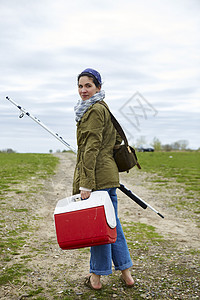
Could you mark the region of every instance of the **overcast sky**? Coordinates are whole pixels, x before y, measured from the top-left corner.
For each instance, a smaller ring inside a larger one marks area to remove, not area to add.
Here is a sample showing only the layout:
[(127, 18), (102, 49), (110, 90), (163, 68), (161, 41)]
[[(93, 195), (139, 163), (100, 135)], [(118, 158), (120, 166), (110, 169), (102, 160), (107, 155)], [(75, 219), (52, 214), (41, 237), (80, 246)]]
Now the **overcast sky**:
[(0, 0), (0, 150), (10, 148), (20, 152), (47, 152), (66, 148), (62, 144), (28, 117), (18, 118), (20, 111), (4, 98), (8, 96), (38, 118), (54, 132), (59, 134), (72, 146), (76, 147), (76, 127), (73, 108), (79, 98), (77, 91), (77, 75), (84, 69), (88, 67), (95, 68), (102, 74), (106, 96), (106, 100), (111, 110), (124, 128), (131, 143), (135, 143), (140, 137), (144, 137), (149, 145), (156, 136), (163, 144), (172, 143), (179, 140), (188, 140), (190, 148), (196, 149), (200, 147), (200, 33), (200, 0), (104, 0), (100, 1), (90, 0)]

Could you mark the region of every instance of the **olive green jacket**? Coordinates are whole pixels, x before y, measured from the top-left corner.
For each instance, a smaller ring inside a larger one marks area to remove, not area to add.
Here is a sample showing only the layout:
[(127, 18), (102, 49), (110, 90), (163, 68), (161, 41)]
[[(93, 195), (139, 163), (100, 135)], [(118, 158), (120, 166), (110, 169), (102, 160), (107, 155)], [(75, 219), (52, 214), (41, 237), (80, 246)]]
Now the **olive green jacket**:
[(119, 176), (118, 169), (113, 157), (113, 149), (115, 145), (121, 143), (121, 138), (114, 127), (111, 120), (108, 110), (100, 103), (96, 102), (95, 104), (91, 105), (87, 111), (83, 116), (80, 122), (77, 123), (77, 144), (78, 146), (77, 161), (74, 174), (73, 189), (73, 194), (79, 194), (79, 188), (82, 187), (93, 190), (97, 190), (106, 188), (119, 187)]

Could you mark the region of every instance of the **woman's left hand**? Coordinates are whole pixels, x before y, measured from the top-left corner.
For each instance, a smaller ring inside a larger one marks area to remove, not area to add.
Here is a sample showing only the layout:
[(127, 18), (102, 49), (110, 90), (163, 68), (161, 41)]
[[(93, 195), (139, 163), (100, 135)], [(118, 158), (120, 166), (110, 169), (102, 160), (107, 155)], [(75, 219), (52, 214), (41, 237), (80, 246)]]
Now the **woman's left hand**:
[(81, 190), (80, 195), (81, 193), (81, 199), (86, 199), (90, 197), (91, 193), (92, 192), (88, 191)]

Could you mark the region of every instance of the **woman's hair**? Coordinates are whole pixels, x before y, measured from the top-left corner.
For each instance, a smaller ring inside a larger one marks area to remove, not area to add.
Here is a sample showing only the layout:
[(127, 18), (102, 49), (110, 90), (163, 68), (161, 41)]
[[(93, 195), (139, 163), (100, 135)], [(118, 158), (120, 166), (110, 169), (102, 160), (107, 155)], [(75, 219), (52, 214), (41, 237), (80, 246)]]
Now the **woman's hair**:
[(101, 85), (95, 77), (95, 76), (92, 75), (92, 74), (85, 72), (86, 73), (82, 73), (78, 75), (78, 81), (79, 83), (79, 79), (83, 76), (86, 76), (92, 78), (93, 80), (93, 82), (97, 88), (101, 87)]
[(97, 88), (100, 88), (102, 84), (101, 80), (101, 76), (98, 71), (95, 70), (90, 68), (88, 68), (86, 69), (78, 75), (77, 81), (79, 82), (79, 79), (83, 76), (87, 76), (93, 79), (93, 82)]

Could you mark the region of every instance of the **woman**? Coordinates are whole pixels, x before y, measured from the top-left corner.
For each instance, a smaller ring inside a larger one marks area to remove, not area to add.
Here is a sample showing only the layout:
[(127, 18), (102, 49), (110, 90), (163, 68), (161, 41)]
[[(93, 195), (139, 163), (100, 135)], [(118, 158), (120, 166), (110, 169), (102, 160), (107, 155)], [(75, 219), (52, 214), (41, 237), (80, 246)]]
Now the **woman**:
[(100, 279), (101, 275), (108, 275), (112, 273), (112, 260), (116, 270), (121, 270), (121, 278), (127, 287), (132, 287), (134, 282), (129, 269), (133, 264), (132, 263), (126, 242), (120, 222), (117, 216), (117, 201), (116, 188), (119, 187), (119, 175), (117, 167), (113, 157), (113, 149), (115, 145), (121, 143), (121, 138), (117, 133), (111, 121), (110, 115), (107, 109), (98, 102), (103, 101), (105, 94), (101, 89), (102, 83), (100, 74), (96, 70), (88, 68), (83, 71), (78, 77), (78, 91), (81, 98), (75, 107), (75, 111), (77, 124), (77, 142), (78, 148), (77, 161), (74, 175), (73, 190), (73, 194), (81, 193), (81, 199), (87, 199), (93, 190), (106, 190), (109, 194), (115, 209), (117, 224), (117, 239), (115, 243), (91, 247), (90, 270), (91, 275), (86, 280), (86, 285), (95, 290), (100, 290), (102, 286)]

